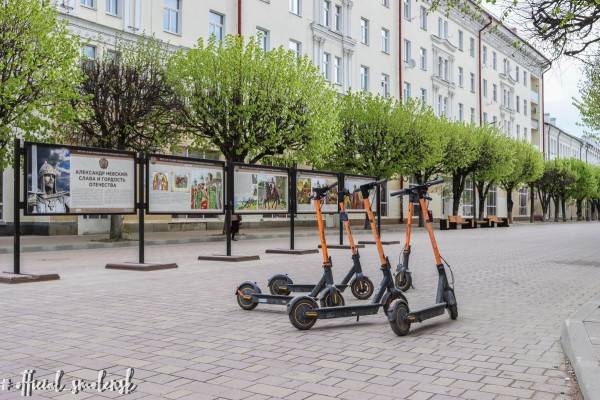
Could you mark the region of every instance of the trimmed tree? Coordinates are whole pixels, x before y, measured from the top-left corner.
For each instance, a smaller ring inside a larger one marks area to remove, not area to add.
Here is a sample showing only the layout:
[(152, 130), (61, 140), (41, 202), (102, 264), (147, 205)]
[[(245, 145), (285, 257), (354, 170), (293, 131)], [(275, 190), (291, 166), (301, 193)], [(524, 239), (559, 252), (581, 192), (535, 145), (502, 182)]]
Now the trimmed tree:
[(58, 20), (56, 10), (51, 2), (35, 0), (5, 0), (0, 3), (0, 167), (6, 167), (11, 159), (12, 142), (15, 137), (21, 137), (28, 140), (51, 141), (59, 125), (72, 118), (73, 114), (70, 102), (76, 95), (76, 86), (82, 77), (77, 64), (80, 50), (79, 40), (68, 33), (65, 23)]
[(495, 185), (503, 178), (512, 173), (513, 169), (514, 151), (512, 144), (512, 140), (502, 134), (496, 128), (489, 126), (484, 126), (479, 129), (477, 137), (477, 159), (474, 173), (475, 185), (477, 191), (479, 203), (478, 214), (478, 219), (482, 220), (484, 217), (484, 206), (490, 188)]
[(579, 221), (583, 220), (583, 208), (584, 202), (593, 197), (597, 190), (596, 178), (592, 167), (583, 161), (576, 159), (569, 159), (565, 161), (574, 175), (575, 179), (572, 185), (569, 186), (568, 190), (567, 197), (575, 199), (577, 211), (577, 220)]
[(212, 36), (207, 43), (201, 39), (193, 49), (179, 51), (169, 63), (168, 71), (169, 81), (183, 101), (178, 111), (178, 123), (189, 132), (190, 137), (196, 147), (208, 147), (220, 150), (228, 162), (256, 163), (267, 158), (276, 158), (283, 163), (308, 162), (317, 167), (322, 164), (324, 154), (334, 151), (338, 140), (337, 95), (314, 64), (306, 57), (297, 57), (293, 52), (280, 48), (266, 52), (261, 49), (255, 37), (246, 40), (242, 37), (229, 35), (221, 43)]
[[(82, 60), (82, 68), (84, 79), (79, 88), (80, 99), (76, 104), (78, 115), (68, 135), (70, 141), (85, 145), (103, 148), (144, 152), (155, 151), (175, 144), (179, 141), (181, 131), (174, 122), (173, 116), (180, 104), (171, 87), (167, 84), (164, 61), (170, 57), (168, 52), (155, 38), (142, 38), (136, 43), (121, 41), (116, 44), (116, 52), (97, 60)], [(118, 241), (122, 236), (122, 217), (114, 214), (111, 218), (110, 238)]]
[(512, 173), (504, 176), (500, 181), (502, 188), (506, 191), (507, 197), (507, 216), (511, 224), (513, 220), (513, 207), (512, 192), (523, 184), (532, 182), (538, 179), (542, 172), (540, 168), (541, 165), (539, 160), (541, 156), (538, 150), (533, 146), (523, 141), (512, 141), (514, 160)]

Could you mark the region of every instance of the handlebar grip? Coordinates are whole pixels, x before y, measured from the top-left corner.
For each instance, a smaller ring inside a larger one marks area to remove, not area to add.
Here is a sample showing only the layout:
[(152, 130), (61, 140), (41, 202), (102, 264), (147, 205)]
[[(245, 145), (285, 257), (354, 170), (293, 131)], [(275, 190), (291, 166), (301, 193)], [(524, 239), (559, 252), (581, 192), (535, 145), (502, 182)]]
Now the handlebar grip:
[(427, 187), (428, 186), (432, 186), (443, 183), (444, 181), (444, 179), (442, 178), (439, 178), (426, 182)]
[(406, 194), (406, 190), (404, 189), (400, 189), (402, 190), (395, 191), (390, 193), (391, 198), (392, 197), (401, 196)]

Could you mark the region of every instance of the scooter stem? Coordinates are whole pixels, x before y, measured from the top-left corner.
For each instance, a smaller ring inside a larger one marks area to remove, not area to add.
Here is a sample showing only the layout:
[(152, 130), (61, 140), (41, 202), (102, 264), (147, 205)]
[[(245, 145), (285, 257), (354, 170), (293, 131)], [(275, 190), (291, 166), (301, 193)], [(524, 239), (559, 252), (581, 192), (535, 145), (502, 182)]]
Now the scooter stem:
[(320, 199), (314, 199), (314, 205), (316, 210), (317, 222), (320, 238), (321, 247), (322, 251), (323, 263), (325, 265), (329, 265), (330, 261), (328, 254), (328, 250), (325, 237), (324, 226), (321, 208), (321, 204)]
[(437, 242), (434, 235), (433, 230), (431, 223), (429, 219), (429, 214), (427, 210), (427, 205), (425, 199), (421, 198), (420, 197), (419, 202), (421, 211), (430, 240), (435, 258), (435, 262), (437, 266), (442, 265), (440, 253), (437, 244)]
[(377, 229), (373, 212), (371, 208), (371, 204), (367, 195), (363, 200), (364, 207), (366, 211), (370, 224), (372, 233), (376, 244), (381, 266), (387, 265), (387, 260), (385, 256), (380, 237), (379, 233)]

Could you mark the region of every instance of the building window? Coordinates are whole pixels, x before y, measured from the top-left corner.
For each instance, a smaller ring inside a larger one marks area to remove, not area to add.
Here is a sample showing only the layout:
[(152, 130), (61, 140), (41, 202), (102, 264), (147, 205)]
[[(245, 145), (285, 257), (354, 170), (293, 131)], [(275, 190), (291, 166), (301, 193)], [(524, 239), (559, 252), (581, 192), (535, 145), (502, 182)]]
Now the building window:
[(508, 75), (510, 71), (510, 63), (508, 59), (504, 58), (503, 61), (503, 70), (504, 74)]
[(403, 87), (403, 100), (406, 102), (410, 98), (411, 94), (411, 87), (410, 83), (405, 81)]
[(222, 41), (224, 38), (224, 15), (211, 11), (209, 13), (209, 37), (214, 35), (217, 40)]
[(420, 6), (420, 28), (423, 30), (427, 31), (427, 23), (428, 15), (426, 7), (422, 6)]
[(389, 54), (390, 50), (389, 45), (389, 30), (384, 28), (381, 29), (382, 41), (382, 51)]
[(494, 50), (494, 52), (492, 52), (492, 59), (493, 69), (496, 70), (497, 70), (497, 54)]
[(257, 27), (257, 33), (258, 43), (260, 47), (263, 51), (268, 51), (270, 48), (270, 31), (259, 27)]
[(330, 66), (331, 64), (331, 56), (330, 54), (325, 52), (324, 54), (323, 52), (322, 67), (322, 72), (326, 80), (329, 81), (331, 80)]
[(470, 110), (470, 120), (471, 124), (474, 124), (475, 122), (475, 108), (471, 107)]
[(106, 49), (104, 56), (107, 60), (112, 61), (117, 61), (120, 59), (121, 55), (122, 54), (118, 51), (108, 49), (107, 51)]
[(462, 122), (463, 120), (464, 122), (464, 107), (463, 103), (458, 103), (458, 120)]
[(523, 71), (523, 83), (526, 88), (528, 86), (527, 77), (527, 71)]
[(423, 88), (421, 88), (420, 91), (420, 99), (422, 104), (427, 104), (427, 89)]
[(322, 24), (325, 26), (329, 27), (330, 25), (331, 5), (331, 1), (329, 0), (324, 0), (323, 3), (323, 7)]
[(497, 116), (493, 116), (493, 120), (492, 124), (495, 125), (497, 125)]
[(520, 126), (519, 124), (516, 125), (516, 129), (517, 139), (519, 140), (521, 139)]
[(411, 43), (409, 40), (405, 39), (404, 40), (404, 60), (405, 62), (409, 62), (411, 59)]
[(517, 95), (516, 98), (516, 112), (519, 113), (520, 111), (520, 96)]
[(474, 73), (470, 73), (470, 90), (473, 94), (475, 91), (475, 75)]
[(459, 30), (458, 33), (458, 49), (461, 51), (465, 50), (464, 49), (464, 34), (462, 30)]
[(464, 85), (464, 72), (462, 67), (459, 67), (458, 70), (458, 86), (462, 88)]
[(448, 35), (448, 22), (440, 17), (438, 19), (438, 37), (442, 38), (443, 39), (447, 39)]
[(520, 71), (519, 66), (515, 66), (515, 72), (516, 82), (518, 83), (520, 80)]
[(487, 198), (487, 215), (490, 216), (496, 215), (497, 209), (497, 189), (495, 185), (491, 185), (493, 186), (490, 186)]
[(370, 90), (369, 89), (369, 68), (365, 66), (361, 66), (360, 69), (360, 84), (361, 90), (366, 91)]
[(382, 5), (389, 8), (389, 0), (382, 0)]
[(487, 112), (483, 112), (483, 120), (484, 124), (487, 124), (488, 120), (488, 116)]
[(524, 187), (519, 190), (519, 214), (520, 216), (524, 216), (528, 215), (527, 198), (528, 200), (528, 191), (527, 187)]
[(426, 71), (427, 69), (427, 53), (426, 49), (421, 47), (420, 50), (420, 66), (421, 70)]
[(301, 14), (301, 0), (289, 0), (289, 11), (294, 14), (300, 16)]
[(334, 27), (337, 32), (341, 32), (342, 30), (342, 8), (340, 5), (336, 5), (335, 8), (335, 14), (334, 19), (335, 17), (334, 23)]
[(495, 102), (497, 102), (497, 84), (493, 84), (493, 91), (492, 95), (494, 103)]
[(527, 115), (527, 101), (525, 98), (523, 101), (523, 112), (526, 117)]
[(487, 58), (488, 60), (487, 54), (488, 56), (487, 50), (487, 46), (484, 45), (482, 51), (483, 65), (487, 65)]
[(368, 45), (369, 43), (369, 22), (366, 18), (361, 18), (361, 42), (364, 44)]
[(488, 95), (487, 84), (487, 80), (485, 79), (483, 79), (483, 95), (486, 99)]
[(299, 42), (295, 40), (290, 39), (289, 42), (289, 50), (291, 50), (297, 57), (301, 57), (302, 55), (302, 53), (301, 42)]
[(470, 37), (469, 40), (469, 52), (471, 57), (475, 57), (475, 39), (472, 37)]
[(97, 54), (96, 46), (90, 45), (84, 45), (82, 48), (82, 56), (84, 59), (91, 60), (96, 60)]
[(119, 0), (107, 0), (106, 3), (106, 12), (111, 15), (115, 16), (119, 16), (120, 12), (120, 7)]
[(175, 33), (180, 33), (180, 0), (164, 0), (163, 19), (163, 28), (166, 32)]
[(80, 4), (85, 7), (92, 8), (96, 8), (96, 5), (95, 0), (80, 0)]
[(381, 79), (382, 95), (387, 99), (390, 95), (390, 79), (389, 75), (386, 74), (382, 74)]
[(461, 201), (463, 205), (462, 209), (463, 211), (463, 216), (468, 217), (473, 217), (473, 211), (474, 190), (473, 183), (472, 179), (466, 179), (465, 184), (464, 190), (462, 196)]
[(405, 19), (410, 21), (411, 17), (411, 0), (404, 0), (404, 17)]
[(342, 83), (342, 60), (341, 58), (336, 56), (334, 59), (334, 82), (341, 85)]
[(529, 142), (528, 134), (528, 130), (527, 127), (524, 127), (523, 130), (523, 139), (528, 142)]

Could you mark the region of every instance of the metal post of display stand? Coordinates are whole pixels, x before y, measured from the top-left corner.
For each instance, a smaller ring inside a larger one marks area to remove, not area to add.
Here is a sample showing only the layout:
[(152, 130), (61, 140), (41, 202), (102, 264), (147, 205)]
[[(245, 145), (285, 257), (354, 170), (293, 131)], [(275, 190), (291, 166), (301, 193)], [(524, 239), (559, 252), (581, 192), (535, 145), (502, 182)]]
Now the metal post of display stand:
[[(339, 224), (339, 246), (344, 246), (344, 233), (343, 235), (344, 230), (342, 222), (340, 217)], [(338, 193), (339, 193), (344, 190), (344, 175), (339, 173), (338, 178)], [(337, 214), (341, 216), (340, 211), (339, 209)]]
[(145, 193), (144, 188), (145, 180), (144, 175), (145, 171), (144, 164), (144, 156), (140, 155), (138, 158), (139, 171), (138, 198), (138, 239), (139, 255), (138, 260), (139, 264), (144, 264), (145, 260), (145, 216), (146, 202), (144, 198)]
[(378, 235), (381, 236), (381, 193), (382, 185), (377, 185), (376, 188), (376, 205), (377, 221), (377, 225)]
[(233, 190), (234, 184), (233, 180), (234, 178), (233, 163), (228, 162), (226, 169), (226, 173), (227, 177), (226, 182), (226, 206), (225, 210), (226, 212), (225, 216), (226, 232), (226, 256), (230, 257), (232, 254), (231, 222), (232, 221), (233, 203)]

